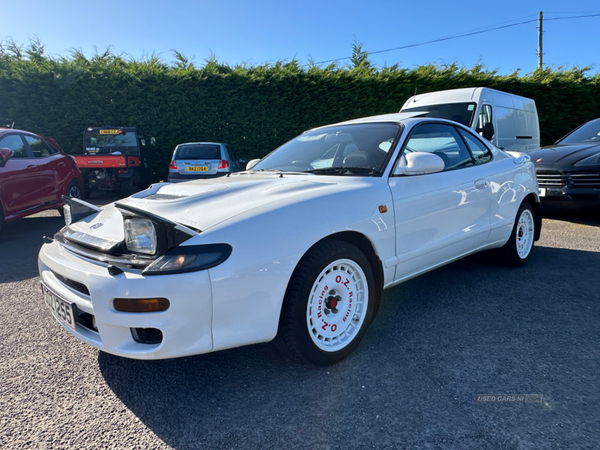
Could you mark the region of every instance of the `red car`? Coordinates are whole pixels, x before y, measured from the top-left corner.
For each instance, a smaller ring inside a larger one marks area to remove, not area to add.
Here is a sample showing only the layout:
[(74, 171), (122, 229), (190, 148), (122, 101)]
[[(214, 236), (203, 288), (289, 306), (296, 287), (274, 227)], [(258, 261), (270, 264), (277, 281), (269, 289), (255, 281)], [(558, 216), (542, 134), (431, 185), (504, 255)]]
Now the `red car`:
[(65, 153), (53, 139), (41, 136), (25, 131), (4, 128), (0, 128), (0, 233), (3, 227), (4, 222), (9, 222), (48, 209), (59, 208), (63, 205), (62, 196), (69, 195), (73, 197), (82, 198), (83, 194), (83, 181), (80, 173), (73, 159)]

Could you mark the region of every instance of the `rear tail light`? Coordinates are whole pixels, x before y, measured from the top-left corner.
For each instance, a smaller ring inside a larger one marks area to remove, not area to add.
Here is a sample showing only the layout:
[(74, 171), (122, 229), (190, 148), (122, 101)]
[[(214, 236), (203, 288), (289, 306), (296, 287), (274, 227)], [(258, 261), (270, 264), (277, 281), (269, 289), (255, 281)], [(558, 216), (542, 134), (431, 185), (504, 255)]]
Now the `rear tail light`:
[(177, 170), (177, 164), (175, 160), (171, 160), (170, 165), (169, 163), (169, 168), (172, 169), (173, 169)]
[(218, 169), (225, 169), (229, 167), (229, 162), (226, 160), (220, 160), (219, 166)]

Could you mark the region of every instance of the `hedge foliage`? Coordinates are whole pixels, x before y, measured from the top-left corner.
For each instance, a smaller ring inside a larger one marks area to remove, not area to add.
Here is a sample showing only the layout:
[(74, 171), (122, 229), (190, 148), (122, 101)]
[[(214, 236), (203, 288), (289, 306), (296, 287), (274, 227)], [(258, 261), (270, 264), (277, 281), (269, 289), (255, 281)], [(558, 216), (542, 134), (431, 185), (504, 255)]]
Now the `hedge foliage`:
[(82, 152), (82, 131), (89, 126), (140, 126), (148, 137), (155, 136), (158, 144), (151, 153), (160, 178), (164, 178), (173, 148), (179, 143), (193, 141), (227, 142), (245, 159), (260, 157), (307, 129), (352, 118), (398, 111), (406, 99), (414, 94), (453, 88), (480, 86), (489, 87), (535, 99), (539, 112), (542, 145), (550, 144), (579, 124), (600, 116), (600, 74), (587, 76), (588, 68), (537, 70), (529, 75), (500, 75), (480, 65), (468, 69), (454, 64), (441, 66), (429, 65), (408, 69), (394, 66), (377, 69), (371, 65), (359, 45), (350, 66), (330, 65), (322, 68), (311, 63), (304, 67), (297, 60), (254, 66), (243, 65), (229, 66), (211, 57), (200, 67), (176, 51), (177, 62), (169, 66), (153, 55), (140, 61), (106, 51), (89, 58), (79, 51), (73, 51), (66, 57), (47, 57), (40, 42), (33, 41), (26, 47), (6, 40), (0, 44), (0, 125), (15, 123), (15, 127), (54, 137), (68, 153)]

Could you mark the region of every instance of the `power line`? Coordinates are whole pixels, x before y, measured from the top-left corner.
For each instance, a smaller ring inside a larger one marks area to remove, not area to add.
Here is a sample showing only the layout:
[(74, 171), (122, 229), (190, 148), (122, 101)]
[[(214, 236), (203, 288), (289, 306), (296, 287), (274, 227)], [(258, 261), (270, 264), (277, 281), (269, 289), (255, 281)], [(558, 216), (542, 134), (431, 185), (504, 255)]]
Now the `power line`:
[[(367, 53), (370, 55), (379, 54), (392, 51), (405, 49), (454, 39), (481, 34), (502, 29), (513, 27), (538, 21), (538, 19), (533, 19), (512, 24), (495, 27), (478, 31), (476, 31), (444, 37), (418, 43), (382, 50)], [(556, 18), (544, 19), (548, 21), (553, 20), (561, 20), (594, 17), (600, 16), (600, 14), (593, 14), (589, 15), (584, 15)], [(316, 64), (321, 64), (351, 59), (351, 55), (350, 57), (345, 57), (317, 62)]]

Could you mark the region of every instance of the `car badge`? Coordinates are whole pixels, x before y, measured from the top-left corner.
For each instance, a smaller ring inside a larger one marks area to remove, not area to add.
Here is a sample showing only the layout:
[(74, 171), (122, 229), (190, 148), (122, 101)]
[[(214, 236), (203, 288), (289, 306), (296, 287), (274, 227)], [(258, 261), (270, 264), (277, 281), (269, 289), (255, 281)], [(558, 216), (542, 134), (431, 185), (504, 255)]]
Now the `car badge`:
[(97, 223), (95, 224), (90, 226), (90, 229), (94, 230), (98, 228), (99, 228), (105, 224), (102, 223)]

